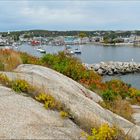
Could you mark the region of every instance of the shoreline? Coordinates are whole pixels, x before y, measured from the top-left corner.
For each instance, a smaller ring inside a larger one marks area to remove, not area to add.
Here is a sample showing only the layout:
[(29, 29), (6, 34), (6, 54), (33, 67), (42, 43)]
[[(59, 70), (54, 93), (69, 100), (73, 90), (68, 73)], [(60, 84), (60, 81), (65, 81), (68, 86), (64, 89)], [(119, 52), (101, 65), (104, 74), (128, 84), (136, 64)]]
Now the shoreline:
[(90, 44), (92, 44), (105, 46), (119, 46), (123, 45), (128, 46), (136, 46), (132, 43), (120, 43), (110, 44), (100, 43), (96, 42), (98, 43), (94, 42)]

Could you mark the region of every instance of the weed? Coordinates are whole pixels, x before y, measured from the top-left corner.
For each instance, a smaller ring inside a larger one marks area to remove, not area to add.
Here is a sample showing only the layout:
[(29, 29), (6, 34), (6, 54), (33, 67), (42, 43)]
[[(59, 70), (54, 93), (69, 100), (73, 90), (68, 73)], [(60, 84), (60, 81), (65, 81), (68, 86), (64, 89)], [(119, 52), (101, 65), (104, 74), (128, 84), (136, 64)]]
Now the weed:
[(62, 106), (60, 102), (56, 101), (55, 98), (48, 94), (42, 93), (39, 94), (39, 95), (35, 97), (36, 100), (42, 102), (43, 103), (45, 108), (48, 109), (55, 109), (60, 110)]
[(16, 81), (12, 81), (12, 89), (17, 92), (19, 93), (22, 92), (28, 92), (28, 90), (30, 86), (25, 80), (14, 80)]
[(69, 116), (69, 114), (68, 113), (64, 111), (60, 111), (60, 116), (63, 118), (68, 118)]

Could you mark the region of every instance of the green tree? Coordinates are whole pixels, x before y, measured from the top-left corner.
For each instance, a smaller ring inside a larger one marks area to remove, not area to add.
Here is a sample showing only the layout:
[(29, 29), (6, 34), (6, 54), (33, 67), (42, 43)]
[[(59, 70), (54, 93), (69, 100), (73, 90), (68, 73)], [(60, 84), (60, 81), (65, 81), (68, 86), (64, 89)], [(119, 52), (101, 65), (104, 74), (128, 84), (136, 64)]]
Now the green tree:
[(86, 33), (82, 32), (79, 34), (80, 39), (81, 38), (83, 38), (87, 36)]

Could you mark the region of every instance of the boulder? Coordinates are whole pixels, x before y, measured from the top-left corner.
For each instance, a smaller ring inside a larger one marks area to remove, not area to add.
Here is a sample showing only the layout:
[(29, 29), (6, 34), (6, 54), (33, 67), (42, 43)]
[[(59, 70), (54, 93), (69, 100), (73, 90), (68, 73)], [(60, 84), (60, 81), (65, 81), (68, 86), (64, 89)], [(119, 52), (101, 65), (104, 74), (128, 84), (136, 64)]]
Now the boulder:
[(100, 66), (99, 64), (95, 64), (93, 67), (95, 71), (99, 71), (97, 70), (101, 67)]
[(98, 69), (97, 73), (98, 71), (98, 74), (102, 75), (103, 73), (103, 69)]

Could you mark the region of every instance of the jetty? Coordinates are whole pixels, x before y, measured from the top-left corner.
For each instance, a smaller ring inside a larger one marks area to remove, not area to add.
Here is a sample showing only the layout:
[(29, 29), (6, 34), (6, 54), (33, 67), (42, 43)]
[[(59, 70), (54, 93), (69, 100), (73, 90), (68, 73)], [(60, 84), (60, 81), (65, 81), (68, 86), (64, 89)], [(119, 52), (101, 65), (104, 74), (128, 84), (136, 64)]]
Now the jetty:
[(92, 70), (93, 70), (100, 75), (109, 75), (124, 74), (131, 73), (140, 72), (140, 63), (134, 62), (133, 61), (129, 62), (124, 62), (114, 61), (111, 61), (107, 62), (102, 62), (95, 64), (83, 64), (87, 69)]

